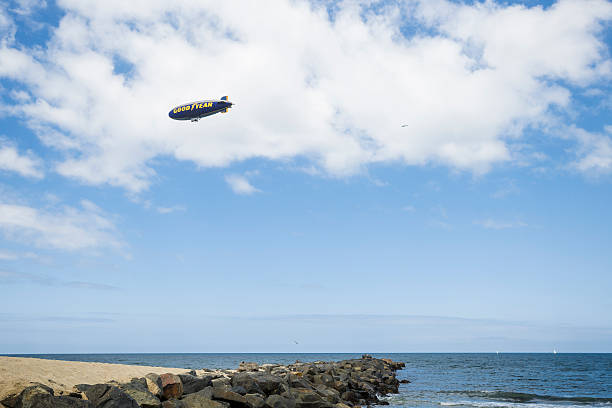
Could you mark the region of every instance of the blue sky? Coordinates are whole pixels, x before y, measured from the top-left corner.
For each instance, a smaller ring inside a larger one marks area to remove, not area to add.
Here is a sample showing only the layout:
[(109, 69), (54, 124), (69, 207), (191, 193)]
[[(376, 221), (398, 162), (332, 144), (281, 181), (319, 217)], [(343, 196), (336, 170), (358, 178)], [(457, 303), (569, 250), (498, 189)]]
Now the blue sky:
[[(0, 353), (101, 352), (319, 352), (539, 351), (611, 352), (612, 205), (611, 35), (612, 3), (603, 0), (544, 2), (316, 2), (276, 0), (261, 8), (239, 7), (233, 2), (139, 2), (27, 1), (0, 1), (0, 331)], [(194, 124), (171, 121), (166, 113), (181, 102), (226, 95), (236, 104), (227, 115), (215, 115)]]

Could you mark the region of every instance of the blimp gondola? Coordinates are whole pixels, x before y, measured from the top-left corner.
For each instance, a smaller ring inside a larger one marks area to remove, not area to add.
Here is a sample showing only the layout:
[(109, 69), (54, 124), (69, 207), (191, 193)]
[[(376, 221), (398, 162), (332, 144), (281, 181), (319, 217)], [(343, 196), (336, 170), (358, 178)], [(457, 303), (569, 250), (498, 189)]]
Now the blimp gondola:
[(203, 100), (180, 105), (172, 109), (169, 113), (169, 117), (175, 120), (188, 120), (195, 122), (204, 117), (219, 113), (226, 113), (234, 104), (228, 100), (228, 96), (224, 96), (217, 100)]

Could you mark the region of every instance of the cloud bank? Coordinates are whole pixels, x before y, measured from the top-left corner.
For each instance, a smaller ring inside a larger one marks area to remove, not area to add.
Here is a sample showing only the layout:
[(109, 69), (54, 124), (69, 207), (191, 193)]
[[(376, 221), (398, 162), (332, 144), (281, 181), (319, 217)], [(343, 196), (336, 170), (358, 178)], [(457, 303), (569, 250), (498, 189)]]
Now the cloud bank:
[[(190, 161), (202, 167), (221, 166), (252, 158), (279, 160), (307, 159), (319, 170), (338, 178), (364, 171), (369, 164), (438, 165), (482, 174), (498, 163), (513, 162), (525, 129), (547, 126), (561, 120), (558, 113), (572, 107), (574, 91), (610, 77), (611, 62), (600, 34), (612, 15), (612, 3), (604, 0), (562, 0), (547, 8), (485, 3), (463, 4), (444, 0), (381, 2), (337, 1), (332, 16), (320, 2), (277, 0), (247, 3), (204, 1), (104, 1), (61, 0), (57, 3), (66, 13), (47, 44), (39, 50), (15, 43), (5, 14), (0, 18), (5, 34), (0, 46), (0, 77), (22, 84), (28, 95), (5, 99), (2, 109), (8, 114), (24, 118), (45, 145), (62, 153), (55, 171), (88, 184), (110, 184), (135, 192), (148, 188), (155, 173), (153, 160), (161, 156)], [(195, 124), (170, 121), (166, 112), (181, 102), (225, 95), (238, 104), (228, 115), (217, 115)], [(578, 166), (588, 170), (592, 160)]]
[(73, 251), (78, 250), (105, 248), (119, 249), (124, 245), (116, 236), (116, 228), (111, 219), (94, 204), (87, 200), (83, 200), (80, 208), (66, 206), (58, 210), (51, 210), (39, 209), (24, 205), (4, 203), (0, 202), (0, 232), (3, 232), (6, 238), (12, 240), (43, 248), (57, 249)]

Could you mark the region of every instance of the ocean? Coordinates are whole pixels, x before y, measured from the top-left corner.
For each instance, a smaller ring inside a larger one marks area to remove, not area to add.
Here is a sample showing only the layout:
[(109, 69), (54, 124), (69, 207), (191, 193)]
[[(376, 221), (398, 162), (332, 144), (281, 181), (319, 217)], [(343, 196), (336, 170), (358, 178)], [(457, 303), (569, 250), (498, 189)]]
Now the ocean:
[[(612, 407), (612, 354), (531, 354), (509, 353), (491, 354), (402, 353), (380, 354), (373, 353), (373, 357), (388, 358), (406, 363), (406, 368), (398, 373), (398, 379), (408, 379), (412, 383), (400, 385), (400, 394), (385, 397), (392, 407), (503, 407), (545, 408), (566, 407)], [(293, 353), (266, 354), (262, 353), (232, 353), (224, 354), (195, 353), (191, 354), (82, 354), (22, 355), (18, 356), (64, 360), (191, 368), (236, 368), (241, 361), (287, 364), (297, 361), (336, 360), (359, 358), (362, 354), (312, 353), (305, 354)]]

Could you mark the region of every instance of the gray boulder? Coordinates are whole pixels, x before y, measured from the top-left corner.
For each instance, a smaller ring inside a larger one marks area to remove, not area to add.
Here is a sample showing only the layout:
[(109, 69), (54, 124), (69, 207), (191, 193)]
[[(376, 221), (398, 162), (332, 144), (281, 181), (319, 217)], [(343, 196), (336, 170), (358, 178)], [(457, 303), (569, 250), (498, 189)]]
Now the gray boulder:
[(316, 387), (316, 390), (319, 395), (325, 400), (333, 404), (335, 404), (339, 402), (340, 398), (340, 393), (334, 389), (332, 388), (328, 388), (320, 385)]
[(228, 408), (230, 404), (219, 401), (214, 401), (210, 399), (212, 388), (207, 388), (207, 389), (194, 393), (185, 395), (181, 400), (185, 408)]
[(289, 386), (289, 387), (294, 388), (301, 388), (312, 389), (312, 387), (310, 383), (303, 378), (294, 374), (289, 373), (285, 376), (285, 380)]
[(239, 394), (226, 389), (216, 388), (212, 388), (212, 395), (213, 399), (229, 403), (231, 408), (248, 408), (248, 403), (246, 398)]
[(265, 401), (265, 407), (270, 408), (297, 408), (294, 400), (278, 395), (270, 395)]
[(261, 408), (265, 406), (265, 400), (261, 395), (257, 394), (247, 394), (244, 396), (248, 403), (251, 408)]
[(247, 394), (247, 390), (244, 387), (240, 386), (235, 386), (230, 389), (230, 391), (231, 391), (244, 396), (245, 395)]
[(97, 384), (85, 388), (84, 391), (88, 401), (90, 401), (95, 407), (114, 408), (140, 408), (134, 399), (117, 387), (106, 384)]
[(317, 392), (313, 390), (303, 389), (293, 389), (289, 392), (284, 394), (284, 396), (294, 399), (295, 401), (296, 408), (322, 408), (334, 406), (331, 403), (323, 399)]
[(148, 390), (146, 383), (143, 378), (143, 381), (132, 381), (131, 383), (122, 385), (118, 387), (136, 401), (141, 408), (160, 408), (162, 405), (160, 400), (153, 394)]
[[(11, 408), (15, 408), (22, 403), (25, 395), (26, 399), (35, 400), (45, 399), (49, 396), (53, 396), (53, 390), (48, 386), (38, 383), (34, 383), (33, 385), (21, 390), (19, 387), (14, 387), (0, 402), (4, 406)], [(7, 390), (1, 390), (5, 392)]]
[(314, 375), (313, 378), (313, 383), (316, 384), (320, 384), (325, 386), (330, 387), (334, 384), (334, 379), (331, 375), (323, 373), (323, 374)]
[(238, 373), (232, 377), (231, 381), (231, 385), (238, 387), (238, 386), (244, 388), (248, 393), (259, 394), (264, 394), (264, 392), (259, 385), (259, 384), (255, 379), (250, 373)]
[(189, 394), (194, 393), (200, 391), (209, 386), (212, 386), (212, 377), (210, 376), (199, 377), (187, 374), (179, 374), (179, 377), (182, 383), (183, 387), (183, 394)]
[(232, 383), (232, 380), (228, 378), (224, 377), (219, 377), (221, 378), (216, 378), (211, 381), (213, 387), (218, 388), (227, 388), (231, 387)]
[(35, 384), (35, 385), (25, 388), (14, 402), (14, 406), (6, 405), (12, 408), (93, 408), (93, 404), (89, 401), (85, 401), (78, 398), (67, 396), (55, 396), (52, 389), (42, 384)]
[(240, 372), (247, 371), (258, 371), (259, 367), (260, 366), (256, 363), (252, 362), (244, 362), (244, 361), (239, 364), (238, 372), (239, 370)]
[(165, 408), (186, 408), (186, 406), (183, 402), (183, 401), (175, 399), (171, 399), (163, 402), (162, 403), (162, 407)]
[(283, 380), (281, 377), (266, 373), (262, 372), (258, 372), (256, 373), (249, 373), (258, 385), (261, 390), (267, 395), (276, 394), (282, 392), (281, 385), (284, 384)]

